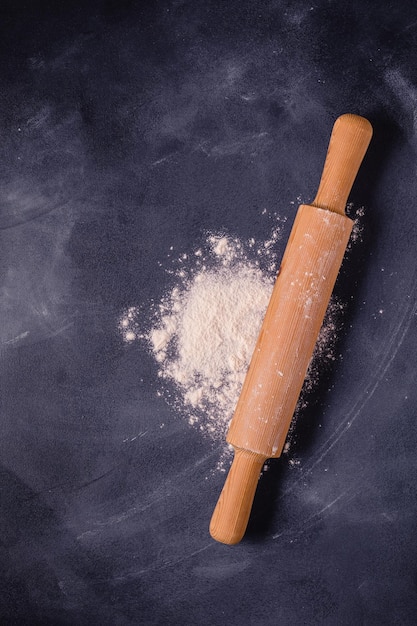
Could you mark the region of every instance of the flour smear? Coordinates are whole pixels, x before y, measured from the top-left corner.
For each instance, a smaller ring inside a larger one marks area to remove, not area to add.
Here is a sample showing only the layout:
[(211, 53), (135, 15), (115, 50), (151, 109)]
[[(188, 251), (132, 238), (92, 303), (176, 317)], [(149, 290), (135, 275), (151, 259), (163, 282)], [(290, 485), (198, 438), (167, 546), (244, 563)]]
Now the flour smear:
[[(126, 345), (138, 339), (144, 340), (158, 367), (158, 385), (157, 394), (163, 396), (190, 425), (217, 442), (224, 440), (243, 382), (275, 281), (278, 266), (286, 244), (282, 239), (284, 220), (273, 214), (271, 234), (265, 241), (258, 241), (253, 238), (244, 241), (223, 232), (207, 234), (201, 244), (191, 252), (182, 252), (176, 255), (173, 247), (165, 270), (173, 276), (174, 286), (156, 303), (144, 329), (143, 320), (138, 319), (139, 307), (132, 306), (124, 312), (119, 321), (119, 328)], [(332, 298), (323, 324), (296, 413), (305, 408), (309, 393), (314, 387), (326, 363), (336, 360), (336, 341), (341, 328), (344, 305)], [(363, 210), (358, 210), (350, 246), (361, 238)]]

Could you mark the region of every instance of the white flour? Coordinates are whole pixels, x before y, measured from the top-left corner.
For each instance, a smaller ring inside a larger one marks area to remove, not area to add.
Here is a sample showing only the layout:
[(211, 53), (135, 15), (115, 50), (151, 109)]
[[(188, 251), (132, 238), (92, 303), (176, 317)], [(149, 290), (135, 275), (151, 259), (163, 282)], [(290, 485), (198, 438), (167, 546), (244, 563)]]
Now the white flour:
[(190, 423), (215, 439), (223, 439), (233, 412), (271, 293), (276, 272), (276, 251), (273, 246), (280, 237), (281, 225), (278, 219), (269, 239), (260, 245), (252, 238), (246, 242), (224, 235), (209, 235), (202, 246), (191, 255), (178, 256), (177, 284), (162, 300), (156, 308), (154, 324), (146, 336), (151, 350), (159, 366), (159, 374), (162, 384), (162, 393), (172, 401), (178, 410)]
[[(156, 327), (151, 330), (149, 337), (154, 355), (160, 365), (159, 373), (162, 378), (172, 380), (178, 388), (190, 422), (200, 425), (202, 429), (214, 434), (224, 434), (224, 428), (228, 423), (239, 393), (269, 299), (273, 282), (257, 268), (238, 263), (201, 271), (182, 289), (175, 288), (160, 306), (160, 318)], [(220, 240), (218, 246), (223, 246), (224, 240)]]
[[(225, 235), (209, 235), (203, 245), (191, 254), (179, 254), (176, 259), (177, 269), (168, 271), (175, 276), (176, 284), (154, 308), (150, 331), (139, 333), (136, 308), (130, 307), (118, 323), (125, 342), (129, 343), (140, 337), (144, 338), (158, 365), (160, 387), (157, 393), (164, 396), (190, 424), (216, 440), (224, 440), (255, 344), (276, 276), (277, 262), (282, 256), (286, 242), (279, 242), (283, 221), (274, 216), (276, 224), (268, 240), (260, 243), (252, 239), (245, 242)], [(337, 336), (341, 325), (340, 315), (345, 307), (332, 298), (309, 371), (298, 408), (305, 406), (307, 394), (315, 384), (325, 363), (336, 359), (335, 348)], [(361, 236), (358, 222), (354, 228), (353, 243)]]

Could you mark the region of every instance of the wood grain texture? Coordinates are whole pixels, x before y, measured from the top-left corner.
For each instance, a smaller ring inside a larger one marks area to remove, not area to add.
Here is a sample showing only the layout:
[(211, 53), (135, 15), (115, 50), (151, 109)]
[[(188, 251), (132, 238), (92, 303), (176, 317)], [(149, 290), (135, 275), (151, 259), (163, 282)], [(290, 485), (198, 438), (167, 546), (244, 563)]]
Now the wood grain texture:
[(235, 447), (247, 449), (267, 457), (279, 457), (284, 445), (288, 430), (341, 263), (354, 222), (345, 216), (302, 204), (298, 211), (250, 364), (226, 440)]
[(344, 114), (337, 119), (333, 127), (321, 179), (316, 197), (312, 203), (313, 206), (344, 214), (348, 196), (373, 134), (372, 126), (368, 120), (360, 116), (352, 114)]
[(268, 307), (229, 430), (227, 440), (235, 449), (235, 458), (212, 518), (210, 529), (212, 537), (224, 543), (237, 543), (243, 537), (248, 519), (262, 463), (267, 458), (280, 456), (336, 279), (342, 262), (353, 224), (344, 211), (348, 195), (371, 138), (373, 129), (368, 121), (358, 116), (346, 114), (336, 120), (332, 133), (317, 196), (312, 205), (301, 205), (298, 210)]
[(221, 494), (211, 519), (210, 528), (210, 533), (213, 538), (220, 542), (232, 545), (238, 543), (242, 538), (246, 529), (261, 469), (267, 456), (257, 454), (249, 450), (236, 449), (234, 459)]

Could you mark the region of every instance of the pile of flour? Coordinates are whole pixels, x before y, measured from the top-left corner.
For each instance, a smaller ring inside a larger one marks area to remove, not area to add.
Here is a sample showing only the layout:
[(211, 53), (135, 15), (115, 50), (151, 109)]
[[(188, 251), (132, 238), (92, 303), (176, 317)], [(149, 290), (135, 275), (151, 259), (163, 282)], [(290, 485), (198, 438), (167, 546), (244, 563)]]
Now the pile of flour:
[[(164, 396), (189, 423), (215, 440), (224, 440), (255, 345), (277, 273), (278, 262), (282, 256), (285, 246), (281, 236), (284, 222), (275, 215), (275, 224), (267, 241), (258, 242), (254, 239), (243, 241), (223, 233), (207, 235), (200, 247), (189, 253), (179, 253), (175, 259), (175, 251), (171, 248), (170, 272), (174, 274), (174, 286), (158, 303), (154, 303), (152, 319), (146, 332), (139, 332), (134, 307), (129, 308), (118, 323), (126, 343), (143, 337), (158, 366), (159, 386), (157, 393)], [(313, 388), (326, 361), (336, 360), (335, 347), (344, 306), (332, 298), (316, 347), (304, 388), (308, 392)], [(352, 240), (358, 240), (361, 225), (357, 222)], [(306, 393), (298, 406), (304, 406)], [(178, 266), (172, 270), (172, 260)]]
[(158, 318), (156, 324), (149, 333), (150, 346), (159, 365), (159, 374), (162, 379), (173, 382), (191, 424), (198, 424), (202, 429), (214, 435), (223, 435), (235, 406), (269, 300), (273, 284), (272, 278), (255, 264), (241, 259), (242, 245), (226, 237), (211, 236), (209, 242), (216, 262), (209, 268), (199, 262), (196, 271), (168, 294), (159, 305)]

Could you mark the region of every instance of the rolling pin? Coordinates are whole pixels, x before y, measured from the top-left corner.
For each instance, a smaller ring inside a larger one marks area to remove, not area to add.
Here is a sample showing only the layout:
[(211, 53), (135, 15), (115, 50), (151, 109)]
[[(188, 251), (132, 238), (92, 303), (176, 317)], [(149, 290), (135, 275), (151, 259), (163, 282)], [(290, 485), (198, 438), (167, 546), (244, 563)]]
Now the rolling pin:
[(234, 458), (211, 520), (210, 533), (215, 540), (227, 544), (237, 544), (242, 538), (246, 529), (260, 473), (266, 460), (281, 455), (306, 374), (353, 226), (353, 221), (345, 215), (345, 208), (351, 188), (372, 136), (372, 126), (365, 118), (351, 114), (339, 116), (334, 125), (317, 194), (312, 204), (299, 207), (251, 360), (227, 435), (227, 442), (234, 447)]

